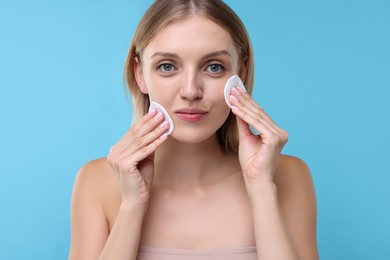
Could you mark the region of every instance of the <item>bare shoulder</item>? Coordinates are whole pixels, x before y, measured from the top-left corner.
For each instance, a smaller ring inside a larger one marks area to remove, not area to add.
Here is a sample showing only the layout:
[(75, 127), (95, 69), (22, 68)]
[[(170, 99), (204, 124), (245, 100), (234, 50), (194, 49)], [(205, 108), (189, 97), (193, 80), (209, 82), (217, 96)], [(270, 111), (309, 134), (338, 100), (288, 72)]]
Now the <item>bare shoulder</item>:
[(108, 163), (106, 158), (102, 158), (96, 159), (88, 162), (81, 167), (79, 172), (78, 175), (85, 176), (89, 176), (93, 174), (94, 178), (101, 177), (111, 171), (110, 166)]
[(80, 168), (75, 179), (72, 196), (71, 211), (71, 246), (69, 255), (69, 259), (97, 259), (106, 241), (109, 234), (109, 224), (107, 216), (107, 202), (115, 193), (116, 181), (115, 176), (105, 158), (89, 161)]
[(91, 184), (93, 183), (97, 183), (101, 181), (111, 177), (111, 176), (108, 175), (112, 175), (112, 171), (110, 166), (108, 163), (106, 158), (101, 158), (93, 160), (92, 160), (83, 165), (80, 169), (76, 177), (76, 181), (80, 181), (83, 182), (85, 181)]
[(282, 215), (288, 228), (295, 245), (300, 253), (301, 259), (318, 259), (318, 253), (316, 239), (316, 234), (317, 214), (315, 188), (309, 168), (303, 160), (292, 156), (282, 155), (280, 158), (274, 180), (277, 190), (279, 203)]
[(313, 185), (311, 173), (309, 168), (305, 162), (299, 158), (287, 155), (281, 155), (278, 164), (274, 179), (277, 187), (284, 190), (293, 188), (294, 187), (308, 187)]
[(107, 209), (112, 203), (114, 199), (116, 202), (119, 195), (118, 182), (117, 182), (115, 174), (108, 162), (106, 158), (100, 158), (88, 162), (80, 168), (75, 180), (73, 192), (73, 196), (82, 195), (82, 197), (87, 198), (97, 204), (104, 208), (105, 214), (107, 214), (109, 210)]
[(87, 162), (81, 167), (76, 177), (75, 182), (74, 190), (83, 190), (91, 195), (98, 197), (103, 198), (106, 194), (112, 187), (116, 185), (115, 181), (115, 176), (110, 166), (105, 158), (101, 158)]
[(278, 196), (282, 209), (301, 208), (301, 210), (306, 210), (314, 214), (316, 207), (316, 199), (314, 185), (310, 169), (304, 161), (296, 157), (285, 155), (281, 155), (274, 178), (274, 181), (277, 188)]

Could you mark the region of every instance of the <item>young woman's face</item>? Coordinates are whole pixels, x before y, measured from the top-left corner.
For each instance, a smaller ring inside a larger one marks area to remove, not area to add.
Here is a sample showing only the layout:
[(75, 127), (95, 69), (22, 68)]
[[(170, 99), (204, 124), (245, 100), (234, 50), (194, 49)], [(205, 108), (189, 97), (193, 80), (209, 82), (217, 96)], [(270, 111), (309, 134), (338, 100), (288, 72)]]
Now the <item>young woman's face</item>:
[(141, 61), (142, 65), (136, 65), (137, 80), (142, 92), (149, 95), (150, 100), (160, 103), (168, 112), (174, 121), (175, 127), (172, 137), (181, 141), (191, 143), (199, 142), (208, 138), (217, 132), (228, 116), (230, 111), (224, 100), (224, 86), (228, 78), (239, 72), (239, 60), (237, 51), (229, 34), (221, 27), (209, 19), (194, 15), (188, 19), (171, 24), (157, 34), (142, 53)]

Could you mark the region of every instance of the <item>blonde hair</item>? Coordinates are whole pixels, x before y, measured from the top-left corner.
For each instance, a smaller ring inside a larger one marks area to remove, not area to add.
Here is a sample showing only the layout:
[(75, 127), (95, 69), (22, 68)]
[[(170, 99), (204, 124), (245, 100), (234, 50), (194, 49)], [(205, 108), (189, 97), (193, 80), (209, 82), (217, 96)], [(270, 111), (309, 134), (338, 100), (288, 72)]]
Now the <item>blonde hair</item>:
[[(244, 66), (245, 70), (244, 77), (244, 84), (249, 94), (252, 93), (254, 77), (254, 66), (253, 51), (249, 36), (242, 22), (232, 9), (222, 1), (218, 0), (156, 0), (152, 6), (147, 11), (140, 22), (136, 30), (132, 40), (126, 61), (124, 71), (124, 77), (125, 85), (128, 89), (133, 97), (134, 110), (134, 119), (137, 120), (147, 113), (149, 106), (149, 99), (148, 95), (141, 92), (135, 78), (134, 67), (134, 63), (136, 59), (141, 63), (142, 52), (156, 35), (161, 30), (171, 23), (183, 20), (194, 14), (208, 18), (226, 30), (230, 35), (237, 49), (239, 56), (240, 67)], [(238, 152), (238, 133), (235, 115), (230, 113), (227, 119), (217, 132), (218, 139), (223, 151), (228, 152)]]

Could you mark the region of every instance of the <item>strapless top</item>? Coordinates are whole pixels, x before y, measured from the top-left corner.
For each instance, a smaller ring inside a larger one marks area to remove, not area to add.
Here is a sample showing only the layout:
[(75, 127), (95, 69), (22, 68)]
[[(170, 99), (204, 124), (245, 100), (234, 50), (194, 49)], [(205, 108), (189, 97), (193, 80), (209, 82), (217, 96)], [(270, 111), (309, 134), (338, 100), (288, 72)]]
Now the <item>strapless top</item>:
[(138, 253), (137, 260), (257, 260), (257, 251), (255, 246), (249, 247), (226, 249), (177, 249), (159, 248), (144, 246), (140, 246)]

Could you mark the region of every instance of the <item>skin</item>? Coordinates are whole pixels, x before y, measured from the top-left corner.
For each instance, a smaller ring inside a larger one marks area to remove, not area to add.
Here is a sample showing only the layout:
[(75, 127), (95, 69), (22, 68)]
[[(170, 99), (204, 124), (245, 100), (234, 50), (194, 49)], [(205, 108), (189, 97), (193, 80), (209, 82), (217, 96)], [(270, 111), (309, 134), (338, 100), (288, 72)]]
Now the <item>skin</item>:
[[(153, 110), (132, 127), (112, 149), (107, 157), (90, 162), (83, 166), (76, 179), (72, 199), (72, 241), (69, 259), (136, 259), (139, 244), (156, 247), (189, 249), (257, 247), (259, 259), (318, 259), (316, 240), (316, 205), (314, 188), (310, 172), (304, 162), (294, 157), (281, 155), (281, 151), (288, 139), (287, 133), (276, 125), (266, 113), (248, 94), (235, 90), (231, 92), (230, 101), (235, 107), (231, 110), (237, 117), (239, 132), (239, 154), (224, 154), (218, 145), (216, 131), (226, 119), (230, 111), (224, 100), (223, 93), (224, 84), (231, 75), (238, 74), (245, 78), (245, 66), (240, 66), (237, 52), (228, 33), (212, 21), (195, 15), (183, 21), (171, 24), (157, 34), (144, 51), (140, 60), (134, 64), (137, 80), (140, 90), (165, 107), (175, 123), (175, 130), (169, 137), (164, 134), (169, 128), (162, 115)], [(199, 108), (207, 112), (203, 119), (195, 123), (184, 122), (174, 112), (183, 108)], [(251, 124), (261, 135), (256, 137), (248, 129)]]

